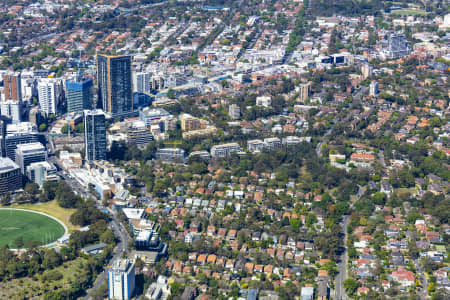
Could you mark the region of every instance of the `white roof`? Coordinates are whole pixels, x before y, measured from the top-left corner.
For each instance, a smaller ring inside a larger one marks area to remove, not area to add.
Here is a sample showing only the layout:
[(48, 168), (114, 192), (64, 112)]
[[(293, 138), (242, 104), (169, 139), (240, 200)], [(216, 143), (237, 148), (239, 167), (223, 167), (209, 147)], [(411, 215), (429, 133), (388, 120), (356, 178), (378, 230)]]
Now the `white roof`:
[(122, 210), (125, 215), (128, 219), (141, 219), (145, 211), (144, 209), (127, 208), (123, 208)]
[(28, 122), (19, 122), (21, 123), (9, 124), (7, 126), (7, 134), (18, 134), (33, 133), (37, 133), (37, 128), (32, 123)]
[(8, 172), (15, 169), (18, 169), (19, 167), (16, 163), (9, 158), (7, 157), (1, 157), (0, 160), (0, 173)]
[(22, 144), (18, 144), (16, 150), (16, 151), (25, 153), (28, 152), (45, 151), (45, 147), (39, 142), (35, 142), (35, 143)]
[(136, 241), (149, 241), (152, 234), (152, 232), (151, 231), (147, 231), (143, 230), (145, 231), (140, 231), (137, 236), (136, 239)]

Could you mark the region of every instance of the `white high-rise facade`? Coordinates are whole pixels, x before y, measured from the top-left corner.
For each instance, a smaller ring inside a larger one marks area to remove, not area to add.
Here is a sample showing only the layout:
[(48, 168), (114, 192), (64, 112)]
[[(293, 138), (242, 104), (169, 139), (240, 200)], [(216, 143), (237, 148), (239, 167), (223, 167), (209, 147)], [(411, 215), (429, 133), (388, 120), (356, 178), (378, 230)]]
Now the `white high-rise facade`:
[(143, 72), (137, 72), (139, 73), (135, 73), (135, 91), (141, 93), (150, 93), (151, 89), (150, 80), (151, 78), (149, 73)]
[(45, 113), (47, 116), (51, 114), (56, 114), (57, 90), (57, 82), (50, 79), (47, 80), (43, 79), (38, 84), (38, 93), (39, 103), (41, 111)]
[(379, 92), (378, 87), (378, 83), (376, 81), (372, 81), (369, 88), (369, 92), (370, 96), (375, 97), (378, 93)]
[(129, 260), (119, 260), (113, 263), (111, 268), (108, 272), (108, 298), (111, 299), (125, 300), (132, 299), (135, 287), (135, 267), (133, 262)]
[(12, 122), (13, 123), (17, 123), (21, 122), (22, 110), (22, 102), (13, 100), (5, 100), (7, 101), (2, 101), (0, 105), (1, 115), (11, 118)]

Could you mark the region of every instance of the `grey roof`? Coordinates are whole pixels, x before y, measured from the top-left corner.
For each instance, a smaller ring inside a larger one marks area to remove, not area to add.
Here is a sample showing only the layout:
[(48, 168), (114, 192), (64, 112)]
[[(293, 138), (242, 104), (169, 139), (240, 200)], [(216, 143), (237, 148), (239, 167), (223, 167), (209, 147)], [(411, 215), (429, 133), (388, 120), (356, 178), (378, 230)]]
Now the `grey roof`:
[(16, 163), (9, 158), (7, 157), (1, 157), (0, 160), (0, 173), (8, 172), (15, 169), (18, 169), (19, 167)]
[(99, 243), (94, 245), (88, 246), (82, 249), (83, 251), (88, 252), (99, 250), (101, 250), (107, 246), (107, 244), (103, 243)]

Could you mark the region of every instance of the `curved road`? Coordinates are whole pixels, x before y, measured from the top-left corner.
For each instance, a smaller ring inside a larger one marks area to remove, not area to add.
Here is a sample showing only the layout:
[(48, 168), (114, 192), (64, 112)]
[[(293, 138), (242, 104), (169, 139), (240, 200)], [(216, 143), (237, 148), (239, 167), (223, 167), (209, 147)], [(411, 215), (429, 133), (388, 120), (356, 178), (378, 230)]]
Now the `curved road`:
[[(115, 213), (110, 210), (109, 211), (112, 219), (111, 223), (114, 233), (120, 238), (119, 242), (116, 246), (115, 251), (113, 257), (109, 260), (109, 265), (111, 265), (116, 261), (121, 258), (123, 254), (126, 250), (130, 241), (130, 238), (127, 231), (123, 228), (122, 224), (118, 221)], [(100, 288), (107, 279), (107, 268), (102, 272), (95, 282), (93, 287), (89, 290), (87, 296), (84, 298), (85, 300), (92, 299), (92, 295)]]
[[(107, 268), (106, 266), (111, 265), (116, 261), (121, 258), (123, 254), (127, 249), (129, 243), (131, 239), (128, 234), (128, 233), (118, 219), (116, 213), (108, 209), (109, 215), (111, 219), (110, 223), (112, 227), (114, 233), (119, 239), (119, 241), (115, 248), (113, 256), (108, 263), (105, 267), (103, 272), (99, 276), (95, 282), (92, 288), (87, 291), (87, 295), (83, 299), (87, 300), (92, 299), (92, 295), (101, 287), (107, 278)], [(58, 173), (71, 187), (75, 191), (80, 195), (86, 198), (96, 199), (96, 197), (90, 194), (83, 186), (79, 185), (77, 181), (68, 176), (61, 172)], [(98, 201), (96, 207), (103, 212), (104, 208)], [(54, 160), (55, 163), (59, 165), (57, 160)]]

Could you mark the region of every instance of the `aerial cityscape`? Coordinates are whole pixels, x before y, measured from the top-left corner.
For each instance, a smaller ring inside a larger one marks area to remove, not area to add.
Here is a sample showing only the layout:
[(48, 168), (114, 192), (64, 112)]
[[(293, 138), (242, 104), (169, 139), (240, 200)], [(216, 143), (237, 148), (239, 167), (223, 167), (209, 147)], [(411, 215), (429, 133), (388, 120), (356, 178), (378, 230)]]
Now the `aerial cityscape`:
[(450, 1), (446, 0), (209, 0), (197, 1), (175, 0), (1, 0), (0, 13), (0, 299), (36, 299), (243, 300), (349, 300), (353, 299), (450, 300)]

